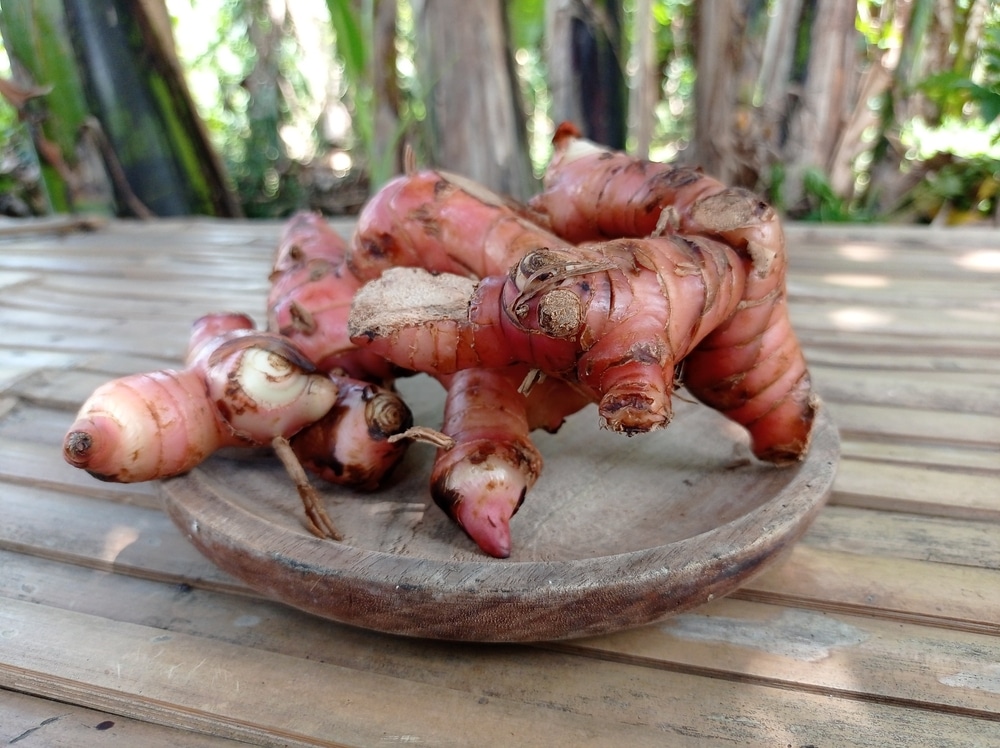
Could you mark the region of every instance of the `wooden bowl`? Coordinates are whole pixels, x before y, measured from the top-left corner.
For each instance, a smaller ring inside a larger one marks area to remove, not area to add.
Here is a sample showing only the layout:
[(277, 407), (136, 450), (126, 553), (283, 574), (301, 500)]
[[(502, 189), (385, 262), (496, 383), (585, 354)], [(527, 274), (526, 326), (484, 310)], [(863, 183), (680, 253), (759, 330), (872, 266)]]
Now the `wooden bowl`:
[[(557, 435), (538, 434), (536, 441), (546, 460), (542, 476), (511, 523), (514, 550), (504, 561), (485, 556), (431, 501), (427, 487), (433, 448), (414, 444), (387, 488), (368, 495), (317, 482), (332, 517), (346, 536), (344, 543), (318, 539), (303, 528), (301, 501), (276, 458), (238, 459), (215, 457), (187, 475), (162, 482), (167, 510), (180, 529), (205, 556), (261, 593), (328, 619), (395, 634), (442, 639), (498, 642), (529, 641), (594, 635), (653, 622), (729, 593), (767, 565), (802, 534), (829, 494), (839, 457), (839, 436), (824, 407), (820, 411), (810, 452), (801, 464), (779, 469), (751, 458), (745, 432), (710, 409), (676, 398), (674, 422), (662, 432), (628, 438), (599, 429), (593, 406), (571, 417)], [(421, 376), (400, 384), (419, 424), (439, 426), (444, 391), (433, 381)]]

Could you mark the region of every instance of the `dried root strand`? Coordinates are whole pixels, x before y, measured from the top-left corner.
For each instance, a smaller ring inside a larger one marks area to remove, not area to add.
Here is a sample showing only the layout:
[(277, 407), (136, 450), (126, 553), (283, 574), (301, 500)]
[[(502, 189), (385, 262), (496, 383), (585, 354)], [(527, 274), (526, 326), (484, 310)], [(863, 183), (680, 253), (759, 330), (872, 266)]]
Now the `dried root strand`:
[(302, 501), (305, 513), (305, 525), (310, 532), (318, 537), (341, 541), (343, 536), (324, 507), (321, 498), (309, 479), (287, 439), (278, 435), (272, 441), (272, 446), (276, 455), (282, 463), (293, 482)]
[(411, 144), (407, 143), (404, 148), (403, 161), (404, 173), (408, 176), (415, 174), (418, 169), (416, 155), (414, 150)]
[(531, 368), (526, 375), (518, 387), (518, 393), (527, 396), (532, 390), (536, 384), (540, 384), (544, 380), (546, 376), (544, 372), (537, 368)]
[(391, 442), (397, 442), (403, 440), (410, 440), (429, 444), (443, 450), (449, 450), (455, 447), (455, 440), (442, 432), (425, 426), (414, 426), (401, 433), (392, 435), (387, 440)]

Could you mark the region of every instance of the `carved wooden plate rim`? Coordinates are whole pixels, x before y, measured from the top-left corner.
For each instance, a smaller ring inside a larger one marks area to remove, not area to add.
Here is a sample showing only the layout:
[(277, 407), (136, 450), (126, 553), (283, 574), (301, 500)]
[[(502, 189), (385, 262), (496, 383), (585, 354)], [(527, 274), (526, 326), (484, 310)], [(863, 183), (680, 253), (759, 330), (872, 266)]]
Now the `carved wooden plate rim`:
[(730, 593), (765, 568), (802, 535), (830, 493), (840, 454), (839, 435), (824, 405), (817, 416), (811, 448), (804, 461), (788, 469), (789, 482), (748, 512), (697, 534), (661, 545), (583, 558), (556, 560), (502, 560), (483, 557), (448, 559), (407, 556), (376, 548), (322, 540), (290, 527), (275, 524), (257, 512), (253, 502), (222, 489), (208, 470), (200, 468), (161, 484), (165, 507), (178, 528), (207, 558), (260, 593), (332, 621), (405, 636), (484, 642), (538, 641), (595, 635), (652, 623)]

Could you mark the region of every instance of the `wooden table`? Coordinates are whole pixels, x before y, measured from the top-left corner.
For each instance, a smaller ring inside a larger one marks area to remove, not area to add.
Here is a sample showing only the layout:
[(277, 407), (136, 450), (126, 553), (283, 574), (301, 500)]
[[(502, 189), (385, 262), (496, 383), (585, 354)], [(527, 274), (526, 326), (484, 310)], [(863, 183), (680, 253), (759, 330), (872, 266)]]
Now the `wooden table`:
[(244, 742), (266, 745), (546, 745), (986, 746), (1000, 741), (1000, 235), (992, 230), (789, 226), (791, 311), (820, 391), (842, 433), (842, 459), (831, 500), (794, 550), (732, 595), (659, 624), (595, 638), (529, 645), (454, 644), (385, 635), (328, 622), (260, 597), (201, 557), (162, 511), (157, 484), (104, 484), (62, 463), (59, 445), (78, 405), (97, 385), (113, 377), (177, 364), (192, 320), (206, 311), (237, 308), (262, 319), (268, 269), (281, 224), (195, 220), (111, 223), (95, 231), (14, 233), (0, 239), (0, 742), (20, 745), (120, 745), (213, 746)]

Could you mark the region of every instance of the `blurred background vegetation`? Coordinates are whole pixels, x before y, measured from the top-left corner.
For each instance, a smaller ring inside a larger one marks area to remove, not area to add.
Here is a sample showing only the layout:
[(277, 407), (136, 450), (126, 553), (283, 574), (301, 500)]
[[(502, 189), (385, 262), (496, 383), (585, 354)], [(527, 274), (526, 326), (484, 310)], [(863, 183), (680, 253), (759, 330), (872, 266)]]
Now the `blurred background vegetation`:
[(1000, 204), (1000, 6), (988, 0), (482, 0), (0, 0), (0, 213), (11, 215), (93, 211), (126, 216), (202, 214), (278, 218), (305, 207), (333, 215), (355, 212), (373, 190), (401, 169), (404, 150), (411, 149), (418, 163), (446, 167), (522, 199), (538, 188), (555, 123), (569, 119), (595, 140), (660, 160), (694, 163), (725, 181), (761, 192), (793, 218), (830, 221), (997, 222)]

